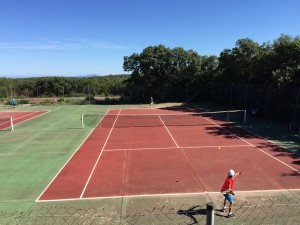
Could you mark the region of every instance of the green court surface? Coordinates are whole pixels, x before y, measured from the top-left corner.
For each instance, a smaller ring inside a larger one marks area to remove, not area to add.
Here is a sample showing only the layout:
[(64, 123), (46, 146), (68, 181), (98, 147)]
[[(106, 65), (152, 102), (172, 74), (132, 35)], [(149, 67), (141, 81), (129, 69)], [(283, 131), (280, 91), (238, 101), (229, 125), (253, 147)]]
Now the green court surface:
[[(29, 111), (48, 110), (48, 113), (16, 125), (14, 131), (0, 131), (0, 198), (0, 203), (36, 201), (35, 200), (59, 170), (90, 133), (93, 127), (81, 128), (81, 114), (87, 113), (92, 114), (99, 113), (105, 114), (108, 109), (118, 106), (33, 106), (31, 107), (19, 107), (15, 109), (10, 109), (12, 112), (17, 111)], [(9, 111), (6, 109), (0, 109), (2, 111)], [(5, 208), (4, 204), (0, 206)]]
[[(13, 131), (0, 131), (0, 224), (118, 224), (144, 224), (197, 224), (205, 224), (205, 203), (213, 201), (217, 209), (221, 207), (223, 197), (218, 193), (204, 193), (185, 195), (125, 197), (71, 201), (50, 202), (36, 203), (35, 201), (53, 178), (91, 132), (93, 128), (89, 127), (82, 129), (81, 122), (81, 114), (105, 114), (109, 108), (149, 107), (148, 105), (98, 106), (67, 106), (26, 106), (9, 110), (14, 111), (25, 111), (48, 110), (47, 113), (17, 125)], [(228, 219), (223, 214), (216, 211), (215, 220), (220, 224), (300, 224), (300, 190), (284, 190), (280, 192), (237, 193), (236, 219)], [(284, 124), (272, 123), (268, 121), (249, 121), (249, 123), (241, 126), (274, 142), (299, 153), (299, 136), (290, 133), (288, 129)], [(194, 211), (189, 209), (199, 205)], [(294, 160), (299, 163), (300, 157)], [(6, 110), (0, 108), (0, 112)]]

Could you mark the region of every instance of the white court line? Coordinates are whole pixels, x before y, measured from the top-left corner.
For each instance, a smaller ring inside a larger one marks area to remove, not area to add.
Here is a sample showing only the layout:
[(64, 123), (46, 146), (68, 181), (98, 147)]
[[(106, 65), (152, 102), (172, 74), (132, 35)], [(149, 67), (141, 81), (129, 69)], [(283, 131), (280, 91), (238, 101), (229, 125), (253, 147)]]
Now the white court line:
[[(92, 130), (88, 135), (83, 141), (80, 145), (67, 161), (57, 173), (50, 182), (45, 188), (42, 192), (38, 197), (36, 200), (36, 202), (39, 202), (39, 199), (44, 193), (53, 182), (56, 178), (69, 162), (78, 151), (85, 142), (94, 131), (95, 130), (97, 126), (96, 125), (94, 129), (92, 129)], [(101, 121), (101, 119), (100, 121), (97, 125), (102, 122)]]
[(29, 152), (31, 153), (25, 152), (21, 152), (17, 153), (19, 152), (7, 153), (0, 154), (0, 157), (10, 156), (14, 155), (18, 155), (27, 154), (25, 155), (31, 154), (29, 155), (36, 154), (42, 155), (45, 154), (64, 154), (68, 152), (40, 152), (34, 151), (36, 152)]
[[(14, 127), (16, 125), (18, 125), (24, 122), (35, 118), (45, 114), (49, 112), (50, 111), (7, 111), (11, 113), (18, 112), (22, 112), (29, 113), (24, 115), (23, 115), (19, 117), (13, 117), (12, 115), (13, 119), (13, 123)], [(15, 121), (27, 116), (31, 115), (32, 114), (36, 113), (39, 112), (45, 112), (43, 113), (31, 118), (29, 118), (26, 120), (19, 122), (14, 123)]]
[[(16, 113), (30, 112), (30, 113), (34, 111), (17, 111), (13, 110), (11, 111), (0, 111), (0, 115), (2, 113), (11, 113), (18, 112)], [(52, 111), (50, 110), (40, 110), (36, 111), (33, 112), (49, 111)]]
[[(40, 110), (36, 111), (0, 111), (0, 114), (4, 112), (4, 113), (8, 113), (12, 114), (17, 113), (29, 113), (25, 115), (23, 115), (20, 117), (16, 117), (16, 119), (18, 119), (31, 114), (39, 112), (44, 112), (46, 113), (52, 111), (50, 110)], [(41, 114), (42, 115), (45, 113)]]
[(169, 130), (164, 123), (161, 118), (160, 116), (159, 118), (167, 131), (175, 144), (177, 147), (178, 149), (179, 147), (177, 143), (173, 137)]
[[(58, 202), (69, 201), (88, 200), (98, 200), (107, 199), (126, 198), (133, 198), (142, 197), (140, 198), (147, 197), (157, 197), (174, 196), (178, 196), (180, 199), (181, 195), (186, 196), (202, 195), (213, 194), (220, 194), (220, 192), (210, 192), (204, 191), (202, 192), (186, 192), (174, 193), (158, 194), (154, 194), (134, 195), (130, 195), (124, 196), (120, 195), (112, 196), (99, 197), (83, 198), (78, 198), (62, 199), (42, 200), (37, 201), (40, 202)], [(300, 189), (279, 189), (277, 190), (263, 190), (235, 191), (235, 193), (260, 193), (265, 192), (263, 193), (272, 192), (283, 192), (300, 191)]]
[(108, 152), (113, 151), (131, 151), (148, 150), (161, 150), (176, 149), (181, 148), (188, 149), (205, 148), (220, 148), (218, 147), (224, 148), (228, 148), (245, 147), (254, 147), (251, 145), (233, 145), (225, 146), (219, 145), (221, 146), (191, 146), (183, 147), (185, 146), (175, 147), (171, 147), (153, 148), (141, 148), (123, 149), (106, 149), (102, 151), (106, 151)]
[[(50, 112), (51, 111), (36, 111), (32, 112), (31, 110), (32, 113), (27, 114), (20, 117), (14, 118), (13, 117), (13, 122), (16, 120), (32, 114), (39, 112), (45, 112), (43, 113), (31, 118), (29, 118), (26, 120), (19, 122), (18, 121), (15, 125), (14, 123), (14, 126), (17, 125), (21, 124), (27, 121), (41, 116), (46, 114)], [(27, 111), (25, 112), (29, 112), (31, 111)]]
[(167, 127), (163, 122), (161, 118), (159, 117), (165, 128), (168, 132), (170, 136), (176, 145), (179, 149), (180, 153), (181, 153), (183, 158), (186, 162), (188, 166), (189, 166), (191, 171), (194, 175), (198, 182), (200, 186), (204, 189), (204, 187), (197, 175), (194, 170), (190, 164), (188, 160), (182, 151), (182, 150), (178, 145), (174, 138)]
[(0, 201), (0, 203), (24, 203), (28, 202), (32, 203), (34, 201), (31, 199), (14, 199), (16, 200), (12, 199), (14, 200), (8, 200)]
[(89, 177), (83, 190), (80, 196), (81, 199), (88, 185), (91, 178), (98, 163), (105, 147), (112, 132), (115, 124), (121, 111), (121, 109), (120, 109), (118, 114), (109, 133), (104, 144), (98, 157), (91, 172)]
[(281, 163), (286, 166), (300, 174), (300, 171), (285, 163), (277, 158), (266, 152), (260, 148), (256, 146), (244, 139), (240, 137), (236, 134), (235, 134), (224, 128), (207, 118), (204, 118), (207, 120), (213, 123), (217, 126), (235, 136), (246, 143), (250, 145), (256, 149), (267, 155)]
[(254, 133), (243, 127), (235, 124), (235, 126), (239, 127), (239, 128), (248, 132), (255, 136), (256, 136), (275, 145), (276, 145), (290, 152), (291, 153), (298, 155), (300, 155), (300, 153), (298, 153), (289, 149), (288, 149), (285, 147), (284, 147), (277, 143), (273, 141), (263, 137), (255, 133)]

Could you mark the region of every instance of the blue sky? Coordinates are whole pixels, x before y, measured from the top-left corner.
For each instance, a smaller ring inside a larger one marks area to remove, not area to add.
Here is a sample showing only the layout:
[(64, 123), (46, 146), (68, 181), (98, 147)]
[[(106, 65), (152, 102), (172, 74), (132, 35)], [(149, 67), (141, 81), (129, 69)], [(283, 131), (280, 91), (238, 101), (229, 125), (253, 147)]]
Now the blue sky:
[(261, 44), (279, 38), (281, 34), (286, 34), (294, 37), (300, 34), (300, 0), (254, 0), (248, 1), (240, 0), (111, 0), (0, 0), (0, 77), (23, 76), (73, 76), (93, 74), (103, 75), (124, 73), (122, 68), (124, 56), (129, 56), (133, 53), (140, 53), (145, 47), (162, 44), (169, 48), (180, 47), (196, 50), (200, 55), (219, 55), (222, 50), (234, 47), (237, 40), (243, 38), (249, 38)]

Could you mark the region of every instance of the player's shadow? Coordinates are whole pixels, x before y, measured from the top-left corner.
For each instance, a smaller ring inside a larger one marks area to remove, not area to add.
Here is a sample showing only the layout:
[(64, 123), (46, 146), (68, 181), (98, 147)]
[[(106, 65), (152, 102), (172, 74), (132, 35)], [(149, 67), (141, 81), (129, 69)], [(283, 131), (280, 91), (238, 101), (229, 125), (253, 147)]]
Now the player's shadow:
[(228, 218), (228, 215), (226, 215), (223, 209), (215, 209), (215, 211), (214, 215), (217, 216), (225, 218)]
[(191, 223), (189, 223), (189, 225), (196, 224), (198, 224), (198, 222), (196, 218), (194, 217), (197, 215), (206, 215), (206, 209), (201, 209), (199, 205), (192, 207), (186, 210), (179, 210), (178, 209), (177, 214), (182, 215), (184, 215), (190, 218), (191, 219)]

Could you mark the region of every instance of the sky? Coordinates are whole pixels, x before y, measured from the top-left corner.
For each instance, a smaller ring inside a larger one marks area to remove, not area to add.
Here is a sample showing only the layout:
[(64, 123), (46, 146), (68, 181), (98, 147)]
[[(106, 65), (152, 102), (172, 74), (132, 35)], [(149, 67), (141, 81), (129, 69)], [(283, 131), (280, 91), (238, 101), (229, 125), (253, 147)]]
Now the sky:
[(123, 67), (123, 57), (142, 52), (144, 48), (162, 44), (170, 48), (181, 47), (187, 50), (191, 49), (202, 55), (219, 55), (224, 49), (233, 48), (238, 39), (249, 38), (260, 44), (278, 39), (282, 33), (294, 37), (300, 35), (300, 0), (170, 0), (0, 0), (0, 77), (66, 76), (79, 76), (93, 74), (101, 75), (116, 74), (124, 74)]

